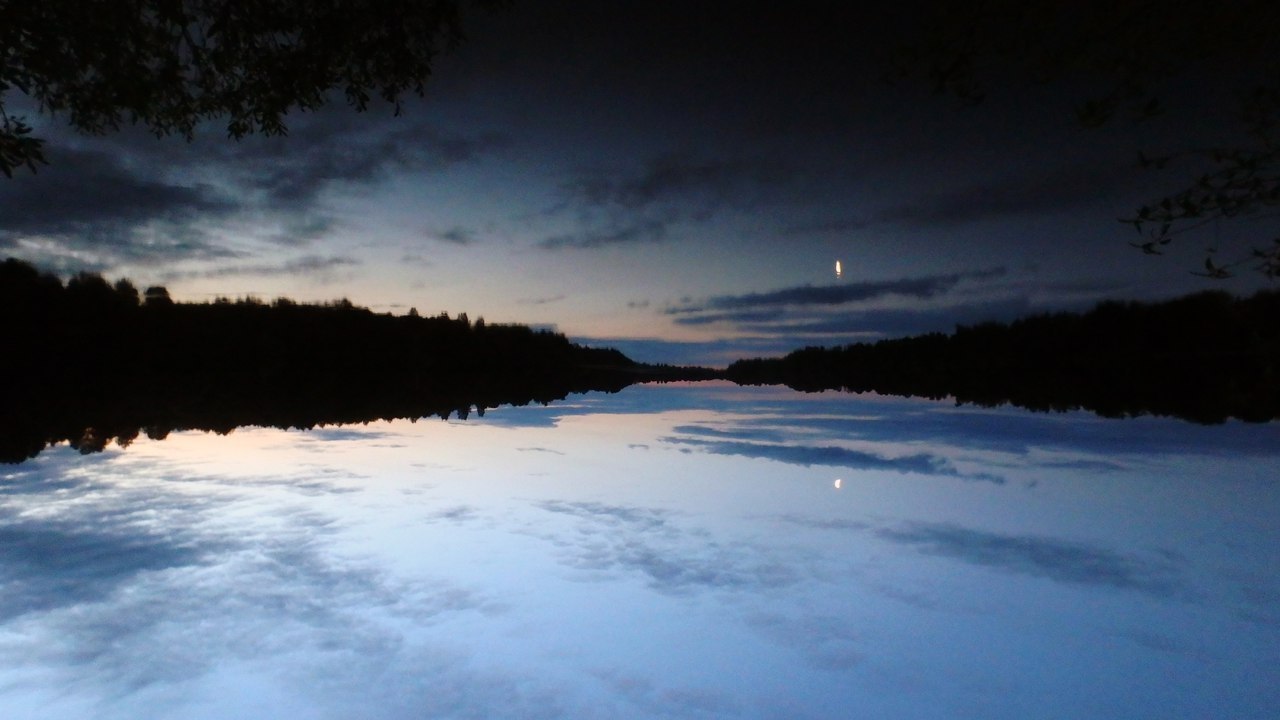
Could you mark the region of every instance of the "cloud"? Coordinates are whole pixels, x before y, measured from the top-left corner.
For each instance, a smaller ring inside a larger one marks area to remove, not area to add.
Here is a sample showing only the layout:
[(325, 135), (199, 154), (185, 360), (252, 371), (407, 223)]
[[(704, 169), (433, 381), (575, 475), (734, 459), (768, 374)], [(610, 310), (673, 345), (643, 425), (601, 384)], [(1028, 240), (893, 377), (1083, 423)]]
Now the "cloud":
[(418, 170), (443, 170), (455, 165), (473, 162), (508, 143), (505, 136), (493, 133), (465, 134), (446, 133), (426, 125), (375, 119), (371, 117), (352, 118), (349, 112), (334, 111), (312, 114), (292, 125), (288, 137), (251, 138), (236, 144), (218, 143), (203, 160), (235, 175), (241, 183), (264, 196), (265, 205), (274, 208), (311, 209), (323, 192), (336, 184), (368, 184), (384, 179), (395, 171)]
[(969, 564), (996, 569), (1004, 572), (1041, 577), (1059, 582), (1135, 591), (1159, 597), (1171, 597), (1182, 589), (1176, 567), (1167, 559), (1149, 559), (1080, 543), (1045, 537), (994, 533), (945, 524), (911, 523), (899, 528), (884, 528), (876, 531), (876, 536), (884, 540), (912, 547), (925, 554), (953, 558)]
[(337, 219), (324, 213), (306, 212), (301, 212), (294, 217), (285, 219), (280, 230), (276, 233), (267, 237), (268, 241), (281, 246), (294, 248), (304, 246), (319, 238), (323, 237), (340, 224)]
[(519, 304), (526, 305), (538, 306), (556, 303), (564, 300), (567, 297), (561, 293), (556, 295), (547, 297), (531, 298), (521, 299), (517, 301)]
[(544, 238), (536, 244), (543, 249), (598, 248), (613, 245), (664, 241), (670, 238), (678, 226), (709, 221), (723, 207), (757, 207), (777, 201), (781, 189), (794, 174), (785, 164), (759, 158), (703, 159), (670, 153), (652, 158), (637, 171), (630, 174), (613, 169), (584, 171), (562, 184), (560, 189), (561, 201), (544, 213), (549, 216), (570, 215), (576, 225), (574, 229)]
[(1071, 166), (1030, 177), (1015, 177), (1001, 182), (965, 188), (955, 191), (924, 196), (916, 202), (884, 210), (870, 216), (863, 227), (879, 224), (906, 223), (921, 226), (946, 227), (989, 220), (1043, 213), (1066, 213), (1082, 205), (1098, 201), (1105, 197), (1116, 179), (1114, 168), (1093, 166)]
[(283, 276), (318, 276), (322, 278), (332, 274), (335, 270), (357, 266), (361, 263), (353, 258), (338, 256), (319, 256), (309, 255), (279, 263), (263, 264), (233, 265), (198, 271), (172, 271), (163, 273), (161, 277), (166, 281), (194, 278), (219, 278), (243, 276), (276, 277)]
[(780, 183), (792, 174), (781, 164), (757, 159), (700, 160), (674, 154), (668, 154), (651, 159), (638, 174), (620, 177), (614, 173), (585, 175), (564, 184), (564, 191), (570, 204), (600, 207), (615, 207), (633, 211), (671, 200), (688, 201), (693, 195), (705, 206), (725, 202), (742, 190)]
[(430, 237), (446, 243), (462, 246), (474, 243), (476, 238), (476, 234), (473, 230), (460, 226), (454, 226), (443, 231), (436, 233), (430, 233)]
[(1080, 165), (1056, 169), (1031, 176), (1022, 175), (943, 192), (916, 195), (911, 202), (888, 207), (862, 215), (791, 224), (781, 231), (788, 236), (843, 234), (882, 225), (910, 225), (923, 228), (950, 228), (960, 225), (1042, 214), (1058, 214), (1072, 212), (1082, 206), (1100, 201), (1117, 191), (1117, 177), (1111, 163), (1090, 166)]
[[(1118, 286), (1098, 282), (1033, 284), (1017, 279), (1006, 279), (1010, 272), (1002, 266), (972, 271), (877, 281), (796, 286), (769, 291), (682, 299), (660, 311), (675, 325), (737, 335), (723, 340), (726, 344), (743, 344), (744, 335), (763, 349), (781, 354), (809, 345), (826, 346), (937, 332), (951, 333), (959, 325), (972, 325), (984, 322), (1009, 322), (1036, 312), (1086, 310), (1103, 297), (1116, 293)], [(731, 360), (749, 355), (739, 354)]]
[(214, 242), (205, 226), (232, 216), (240, 207), (236, 200), (208, 183), (174, 183), (107, 152), (54, 146), (49, 151), (51, 165), (32, 176), (18, 178), (0, 188), (0, 249), (22, 256), (45, 267), (61, 271), (98, 270), (117, 263), (151, 264), (190, 259), (227, 259), (239, 254)]
[(755, 311), (743, 311), (676, 317), (677, 324), (700, 324), (704, 322), (722, 322), (732, 324), (741, 331), (762, 334), (784, 334), (792, 336), (817, 335), (840, 335), (842, 341), (873, 340), (888, 336), (914, 335), (932, 332), (952, 332), (956, 326), (991, 321), (1010, 321), (1034, 311), (1031, 300), (1023, 295), (998, 300), (956, 303), (943, 306), (911, 309), (891, 308), (847, 309), (836, 312), (801, 313), (767, 313)]
[[(331, 232), (338, 221), (323, 205), (323, 193), (336, 185), (369, 185), (400, 171), (441, 171), (459, 164), (475, 162), (508, 143), (505, 137), (491, 133), (447, 133), (423, 123), (366, 115), (355, 119), (345, 107), (300, 115), (291, 124), (289, 137), (252, 137), (235, 143), (209, 134), (187, 144), (176, 140), (160, 141), (131, 127), (103, 137), (84, 138), (55, 125), (47, 130), (50, 166), (0, 187), (0, 249), (58, 271), (103, 270), (119, 265), (158, 265), (181, 261), (225, 260), (242, 256), (222, 235), (231, 226), (273, 244), (300, 248)], [(262, 228), (279, 227), (273, 235)], [(459, 241), (455, 233), (445, 241)]]
[(110, 240), (131, 229), (152, 222), (182, 223), (199, 216), (226, 214), (236, 209), (236, 203), (207, 184), (177, 184), (148, 176), (138, 168), (126, 164), (122, 158), (99, 150), (83, 150), (67, 147), (54, 147), (49, 150), (51, 165), (33, 176), (24, 176), (6, 184), (0, 195), (0, 233), (9, 237), (17, 235), (63, 235), (82, 234)]
[(982, 281), (1004, 276), (1008, 272), (1002, 266), (991, 269), (884, 281), (870, 281), (819, 286), (806, 285), (759, 293), (713, 296), (699, 303), (687, 303), (668, 308), (665, 313), (675, 315), (704, 312), (708, 310), (754, 310), (783, 307), (844, 305), (896, 296), (924, 299), (931, 299), (950, 291), (963, 281), (971, 280)]
[(634, 221), (612, 224), (608, 227), (587, 229), (550, 236), (542, 239), (537, 244), (540, 248), (552, 250), (564, 248), (597, 248), (611, 245), (662, 241), (667, 237), (669, 221), (639, 219)]

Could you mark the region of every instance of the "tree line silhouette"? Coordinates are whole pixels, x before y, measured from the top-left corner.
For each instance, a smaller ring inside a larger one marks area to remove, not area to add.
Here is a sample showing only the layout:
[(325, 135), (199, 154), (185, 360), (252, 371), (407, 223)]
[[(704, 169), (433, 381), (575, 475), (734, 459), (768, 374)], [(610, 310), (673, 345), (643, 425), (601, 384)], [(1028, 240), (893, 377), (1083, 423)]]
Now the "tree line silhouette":
[(440, 314), (433, 316), (378, 314), (344, 300), (321, 304), (220, 299), (207, 303), (174, 303), (162, 287), (140, 291), (126, 279), (112, 284), (97, 274), (81, 273), (64, 282), (17, 259), (0, 262), (0, 328), (7, 350), (0, 354), (0, 377), (4, 378), (4, 403), (0, 415), (0, 460), (14, 462), (33, 456), (49, 445), (65, 440), (83, 452), (101, 450), (111, 439), (125, 445), (142, 433), (159, 438), (178, 428), (226, 432), (243, 425), (309, 428), (319, 424), (365, 422), (376, 419), (467, 416), (471, 410), (558, 400), (573, 392), (616, 391), (637, 380), (677, 377), (680, 369), (642, 366), (615, 350), (578, 346), (559, 333)]
[(225, 433), (243, 425), (298, 428), (402, 418), (467, 416), (503, 405), (545, 404), (576, 392), (617, 391), (635, 382), (726, 378), (742, 385), (784, 384), (801, 391), (837, 390), (923, 397), (991, 407), (1007, 403), (1039, 412), (1086, 409), (1107, 417), (1168, 415), (1206, 424), (1233, 418), (1261, 422), (1280, 418), (1280, 292), (1268, 291), (1243, 299), (1209, 291), (1159, 303), (1107, 301), (1084, 313), (1042, 314), (1007, 323), (983, 323), (941, 333), (829, 348), (807, 347), (780, 358), (739, 360), (724, 370), (635, 363), (617, 350), (578, 346), (560, 333), (457, 317), (378, 314), (345, 300), (316, 304), (248, 299), (176, 304), (162, 286), (139, 291), (128, 279), (111, 283), (97, 274), (81, 273), (65, 281), (11, 258), (0, 264), (0, 332), (7, 348), (0, 355), (0, 462), (20, 462), (63, 440), (84, 453), (188, 428)]
[(1260, 423), (1280, 417), (1280, 292), (1264, 291), (1242, 300), (1217, 290), (1157, 303), (1106, 301), (1084, 313), (1039, 314), (1006, 324), (993, 322), (958, 327), (953, 334), (938, 333), (830, 348), (808, 347), (781, 358), (740, 360), (730, 365), (724, 375), (740, 384), (783, 384), (802, 391), (838, 390), (933, 398), (954, 398), (956, 403), (995, 406), (1007, 403), (1037, 411), (1089, 410), (1106, 417), (1128, 417), (1149, 414), (1173, 416), (1200, 423), (1220, 423), (1231, 417)]

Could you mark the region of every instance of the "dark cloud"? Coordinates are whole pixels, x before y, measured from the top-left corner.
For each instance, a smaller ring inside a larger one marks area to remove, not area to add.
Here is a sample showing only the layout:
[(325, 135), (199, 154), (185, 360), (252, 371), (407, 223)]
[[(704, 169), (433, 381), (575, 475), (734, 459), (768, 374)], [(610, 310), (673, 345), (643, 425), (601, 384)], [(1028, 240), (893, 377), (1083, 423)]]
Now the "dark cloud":
[(851, 226), (844, 230), (859, 229), (882, 224), (902, 223), (920, 226), (948, 227), (963, 224), (1045, 213), (1068, 213), (1083, 205), (1106, 200), (1116, 180), (1115, 167), (1071, 166), (1030, 176), (1012, 177), (1000, 182), (923, 196), (911, 203), (880, 211), (871, 215), (857, 227)]
[[(280, 228), (260, 238), (285, 247), (301, 247), (332, 232), (338, 220), (321, 208), (322, 194), (335, 185), (363, 185), (376, 182), (398, 171), (433, 171), (475, 161), (508, 143), (504, 136), (491, 133), (447, 133), (424, 124), (366, 115), (355, 118), (345, 107), (301, 115), (292, 122), (289, 136), (229, 142), (223, 137), (203, 136), (192, 142), (162, 141), (130, 129), (99, 138), (79, 138), (58, 127), (50, 128), (49, 166), (0, 186), (0, 249), (58, 272), (101, 271), (120, 264), (155, 265), (184, 261), (216, 261), (242, 257), (218, 236), (215, 228), (247, 220), (256, 228)], [(445, 232), (444, 241), (464, 241), (456, 229)]]
[(439, 170), (476, 160), (509, 143), (504, 136), (493, 133), (465, 134), (444, 132), (429, 126), (368, 117), (352, 118), (349, 113), (331, 111), (313, 115), (291, 127), (290, 136), (282, 138), (252, 138), (241, 143), (211, 145), (211, 154), (201, 159), (232, 174), (247, 187), (264, 195), (265, 204), (270, 208), (311, 209), (324, 191), (336, 184), (369, 184), (385, 178), (395, 171), (420, 170)]
[(304, 246), (326, 235), (339, 225), (338, 219), (322, 213), (302, 212), (294, 217), (286, 218), (280, 231), (266, 238), (271, 242), (284, 247), (296, 248)]
[(164, 280), (169, 281), (192, 278), (219, 278), (241, 276), (275, 277), (282, 276), (324, 276), (336, 270), (358, 266), (361, 262), (353, 258), (338, 256), (319, 256), (309, 255), (279, 263), (265, 264), (232, 265), (197, 271), (168, 272), (161, 275)]
[(117, 263), (156, 264), (178, 260), (234, 258), (239, 254), (214, 242), (203, 226), (234, 215), (241, 206), (233, 199), (209, 184), (173, 182), (106, 152), (54, 146), (49, 151), (51, 165), (32, 176), (25, 176), (0, 185), (0, 249), (17, 254), (57, 271), (100, 270)]
[(946, 458), (926, 453), (891, 457), (834, 446), (821, 446), (790, 444), (778, 444), (672, 437), (662, 439), (670, 443), (700, 447), (713, 454), (760, 458), (807, 467), (815, 465), (839, 467), (855, 470), (881, 471), (955, 477), (964, 479), (986, 481), (1001, 484), (1005, 482), (1001, 477), (986, 473), (961, 473)]
[(59, 236), (83, 234), (109, 241), (135, 228), (156, 221), (179, 225), (201, 216), (228, 214), (238, 206), (210, 185), (173, 183), (151, 176), (117, 156), (102, 151), (54, 147), (49, 150), (51, 165), (32, 176), (24, 176), (3, 185), (0, 191), (0, 233), (8, 237), (19, 235), (46, 235)]
[(562, 294), (546, 297), (521, 299), (517, 301), (519, 304), (537, 306), (550, 304), (559, 302), (564, 300), (566, 296)]
[(739, 329), (750, 333), (794, 336), (815, 335), (838, 335), (847, 341), (938, 332), (953, 332), (958, 325), (969, 325), (991, 321), (1008, 322), (1031, 313), (1035, 309), (1028, 297), (1015, 296), (999, 300), (960, 303), (917, 309), (881, 308), (819, 312), (772, 314), (755, 311), (740, 311), (676, 317), (675, 322), (687, 325), (689, 320), (732, 323)]
[[(1037, 312), (1086, 311), (1101, 299), (1121, 292), (1119, 285), (1097, 281), (1041, 284), (1033, 289), (1020, 280), (1004, 280), (1009, 273), (1003, 266), (984, 270), (893, 280), (785, 288), (773, 291), (682, 300), (662, 310), (677, 325), (689, 327), (712, 327), (745, 336), (765, 350), (775, 346), (782, 354), (809, 345), (827, 346), (938, 332), (951, 333), (960, 325), (973, 325), (985, 322), (1009, 322)], [(883, 307), (895, 297), (911, 301), (911, 307)], [(726, 339), (725, 344), (742, 344), (742, 337)], [(742, 353), (728, 360), (749, 356)]]
[(565, 248), (597, 248), (611, 245), (662, 241), (667, 237), (669, 220), (643, 219), (631, 219), (627, 218), (603, 227), (585, 229), (568, 233), (562, 233), (544, 238), (537, 243), (539, 247), (551, 250)]
[(431, 234), (432, 238), (451, 244), (458, 245), (469, 245), (475, 242), (476, 238), (476, 234), (473, 230), (460, 226), (454, 226), (443, 231)]
[(883, 528), (874, 533), (881, 539), (912, 547), (925, 554), (947, 557), (971, 564), (1011, 573), (1042, 577), (1059, 582), (1135, 591), (1159, 597), (1170, 597), (1178, 594), (1182, 586), (1175, 566), (1166, 558), (1150, 559), (1074, 542), (1038, 536), (1001, 534), (943, 524), (913, 523), (899, 528)]
[(780, 187), (786, 184), (793, 174), (784, 164), (761, 159), (702, 160), (675, 154), (669, 154), (651, 159), (637, 172), (629, 175), (616, 169), (585, 172), (561, 185), (561, 202), (547, 211), (548, 216), (570, 215), (577, 226), (574, 230), (546, 237), (537, 244), (544, 249), (577, 248), (597, 248), (611, 245), (662, 241), (670, 238), (676, 226), (709, 221), (721, 208), (728, 206), (756, 207), (778, 201)]
[(736, 159), (732, 160), (699, 160), (673, 154), (651, 159), (639, 174), (628, 177), (618, 177), (616, 173), (585, 175), (564, 185), (566, 200), (572, 207), (612, 207), (634, 211), (664, 202), (677, 201), (683, 204), (692, 201), (700, 202), (701, 210), (690, 209), (695, 216), (725, 202), (751, 202), (742, 192), (776, 185), (788, 179), (792, 173), (784, 166), (774, 161)]
[(713, 296), (699, 303), (685, 303), (666, 309), (667, 314), (679, 315), (704, 312), (710, 310), (755, 310), (769, 308), (804, 306), (835, 306), (869, 301), (894, 296), (930, 299), (949, 292), (963, 281), (982, 281), (1004, 276), (1007, 271), (1003, 266), (991, 269), (884, 281), (870, 281), (819, 286), (806, 285), (759, 293)]

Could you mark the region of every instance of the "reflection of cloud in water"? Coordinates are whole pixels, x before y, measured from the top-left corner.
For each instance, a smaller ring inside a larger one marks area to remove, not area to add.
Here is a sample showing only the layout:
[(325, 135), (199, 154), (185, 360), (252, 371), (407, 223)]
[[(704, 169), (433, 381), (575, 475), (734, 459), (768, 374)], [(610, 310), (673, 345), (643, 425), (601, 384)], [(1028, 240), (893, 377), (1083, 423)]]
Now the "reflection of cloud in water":
[(320, 427), (299, 431), (302, 435), (301, 440), (321, 444), (337, 442), (367, 442), (373, 440), (395, 437), (393, 433), (365, 428), (361, 429), (354, 426), (335, 426), (331, 427)]
[(446, 521), (458, 523), (470, 521), (479, 518), (479, 509), (475, 507), (466, 505), (453, 506), (455, 507), (446, 508), (433, 512), (427, 513), (421, 516), (424, 522), (429, 522)]
[(742, 713), (741, 705), (732, 698), (722, 693), (691, 687), (660, 687), (648, 678), (625, 674), (613, 669), (596, 671), (591, 674), (608, 689), (609, 693), (626, 705), (623, 716), (630, 716), (635, 712), (641, 712), (643, 717), (708, 718), (740, 717)]
[(762, 548), (745, 544), (728, 545), (715, 540), (702, 532), (684, 530), (673, 522), (669, 511), (587, 502), (548, 501), (536, 504), (541, 509), (578, 518), (580, 523), (575, 534), (549, 538), (565, 547), (566, 560), (572, 567), (594, 573), (620, 572), (642, 576), (653, 590), (669, 594), (686, 594), (706, 589), (761, 590), (794, 585), (801, 578), (792, 566), (775, 558), (772, 553)]
[(521, 447), (515, 449), (519, 452), (534, 452), (551, 454), (563, 456), (565, 453), (561, 451), (543, 447)]
[(0, 546), (5, 550), (0, 565), (0, 621), (7, 621), (24, 614), (104, 600), (140, 575), (198, 563), (204, 548), (197, 550), (187, 539), (168, 536), (143, 528), (132, 522), (121, 522), (112, 527), (97, 529), (78, 520), (17, 520), (7, 517), (0, 520)]
[[(248, 494), (191, 492), (192, 484), (172, 484), (163, 473), (148, 473), (145, 461), (130, 463), (131, 478), (153, 476), (153, 482), (114, 483), (111, 456), (100, 456), (90, 463), (55, 452), (23, 480), (61, 476), (43, 487), (74, 485), (74, 491), (37, 497), (9, 496), (0, 509), (0, 617), (8, 630), (0, 644), (5, 669), (41, 678), (43, 687), (77, 686), (80, 697), (112, 698), (120, 717), (169, 714), (166, 702), (188, 702), (160, 689), (205, 682), (231, 674), (237, 687), (264, 687), (261, 682), (295, 689), (293, 703), (316, 702), (314, 695), (335, 694), (321, 705), (362, 713), (376, 699), (379, 717), (423, 717), (460, 711), (472, 716), (490, 714), (498, 707), (520, 708), (521, 715), (555, 717), (553, 696), (531, 696), (521, 678), (476, 673), (440, 650), (406, 644), (406, 629), (427, 628), (457, 613), (499, 614), (504, 606), (473, 590), (437, 580), (399, 581), (365, 560), (334, 555), (329, 540), (341, 528), (331, 516), (296, 506), (274, 504), (266, 516)], [(9, 717), (23, 717), (20, 686), (8, 686), (13, 674), (5, 678)], [(280, 478), (257, 478), (257, 488), (285, 481)], [(431, 677), (409, 675), (416, 670), (433, 670)], [(447, 510), (458, 518), (466, 508)], [(385, 695), (395, 686), (402, 695)], [(128, 708), (135, 700), (146, 708)]]
[(847, 620), (833, 616), (796, 616), (773, 613), (757, 613), (747, 617), (747, 623), (772, 641), (800, 652), (810, 664), (821, 669), (833, 671), (843, 671), (861, 662), (863, 657), (858, 638)]
[(1186, 590), (1179, 576), (1179, 567), (1186, 561), (1175, 553), (1156, 551), (1149, 557), (1127, 554), (1078, 542), (1041, 536), (1003, 534), (950, 525), (915, 522), (894, 527), (878, 526), (868, 522), (843, 519), (811, 518), (798, 515), (775, 515), (778, 521), (805, 528), (867, 534), (886, 541), (914, 548), (923, 554), (951, 558), (969, 564), (1011, 573), (1045, 578), (1058, 582), (1130, 590), (1160, 597), (1175, 597)]
[(673, 426), (672, 432), (687, 435), (738, 440), (751, 440), (775, 443), (785, 442), (790, 436), (779, 430), (766, 428), (737, 428), (730, 430), (726, 430), (698, 425), (686, 425)]
[(1023, 535), (1007, 535), (943, 524), (911, 523), (899, 528), (881, 528), (874, 533), (882, 539), (916, 548), (922, 553), (952, 558), (967, 563), (1013, 573), (1047, 578), (1058, 582), (1109, 587), (1136, 591), (1161, 597), (1176, 595), (1181, 586), (1174, 565), (1167, 559), (1150, 559), (1060, 539)]
[(803, 466), (821, 465), (860, 470), (883, 471), (954, 477), (970, 480), (978, 480), (1002, 484), (1005, 479), (988, 473), (962, 473), (945, 458), (926, 453), (891, 457), (835, 446), (787, 445), (750, 442), (710, 440), (691, 438), (667, 437), (664, 442), (702, 447), (712, 454), (759, 458)]

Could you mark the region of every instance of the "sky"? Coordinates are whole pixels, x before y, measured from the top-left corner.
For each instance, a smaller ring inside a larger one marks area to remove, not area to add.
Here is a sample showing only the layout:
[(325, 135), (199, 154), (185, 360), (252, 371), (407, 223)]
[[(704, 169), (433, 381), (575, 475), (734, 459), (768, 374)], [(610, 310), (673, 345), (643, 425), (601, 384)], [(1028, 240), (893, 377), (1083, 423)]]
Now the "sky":
[[(1142, 237), (1119, 219), (1195, 177), (1194, 168), (1139, 169), (1135, 158), (1231, 137), (1236, 128), (1209, 111), (1215, 94), (1171, 86), (1162, 116), (1085, 129), (1074, 112), (1091, 89), (1087, 76), (1041, 85), (1022, 81), (1019, 67), (998, 68), (985, 101), (974, 107), (933, 91), (923, 76), (891, 79), (894, 53), (920, 38), (930, 2), (904, 2), (874, 11), (841, 3), (790, 3), (760, 8), (710, 2), (517, 2), (498, 10), (470, 9), (464, 16), (467, 42), (438, 61), (425, 97), (408, 102), (399, 117), (379, 105), (360, 115), (338, 100), (322, 110), (288, 117), (289, 136), (231, 141), (215, 121), (200, 129), (194, 141), (155, 138), (139, 127), (92, 138), (69, 131), (61, 118), (28, 117), (47, 140), (48, 166), (0, 182), (0, 252), (65, 275), (84, 269), (166, 287), (178, 301), (247, 296), (315, 301), (345, 298), (380, 312), (450, 313), (557, 329), (580, 343), (615, 346), (640, 361), (723, 365), (739, 357), (777, 355), (804, 345), (832, 345), (955, 328), (956, 324), (1089, 306), (1103, 298), (1158, 299), (1209, 288), (1245, 293), (1267, 284), (1256, 272), (1214, 282), (1195, 275), (1210, 247), (1231, 261), (1275, 226), (1223, 221), (1181, 238), (1164, 256), (1145, 256), (1130, 244)], [(10, 97), (7, 112), (20, 113), (22, 99)]]

